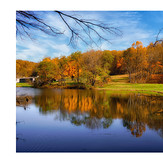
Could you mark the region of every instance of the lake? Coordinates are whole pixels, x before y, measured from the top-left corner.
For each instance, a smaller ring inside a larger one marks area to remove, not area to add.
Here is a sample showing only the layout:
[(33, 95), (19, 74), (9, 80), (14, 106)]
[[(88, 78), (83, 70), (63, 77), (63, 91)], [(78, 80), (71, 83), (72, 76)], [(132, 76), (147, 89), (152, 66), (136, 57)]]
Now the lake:
[(163, 97), (150, 96), (132, 93), (128, 94), (112, 92), (113, 93), (103, 90), (88, 90), (66, 89), (41, 89), (17, 87), (16, 90), (17, 98), (16, 105), (16, 151), (19, 152), (148, 152), (146, 151), (155, 152), (163, 151)]

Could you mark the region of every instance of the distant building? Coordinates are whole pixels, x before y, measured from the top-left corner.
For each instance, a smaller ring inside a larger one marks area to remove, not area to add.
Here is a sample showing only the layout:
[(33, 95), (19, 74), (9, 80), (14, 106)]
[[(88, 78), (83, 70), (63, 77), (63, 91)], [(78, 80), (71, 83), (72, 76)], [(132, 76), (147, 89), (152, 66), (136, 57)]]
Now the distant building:
[(16, 78), (16, 83), (23, 83), (34, 82), (37, 77), (24, 77), (20, 78)]
[(19, 83), (19, 78), (16, 78), (16, 83)]

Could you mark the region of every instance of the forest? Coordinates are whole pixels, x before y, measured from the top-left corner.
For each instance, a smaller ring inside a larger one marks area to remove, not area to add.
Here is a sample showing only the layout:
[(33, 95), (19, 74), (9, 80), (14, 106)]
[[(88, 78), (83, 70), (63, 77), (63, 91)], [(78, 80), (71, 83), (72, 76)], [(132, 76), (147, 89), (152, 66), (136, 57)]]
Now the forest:
[(102, 86), (107, 83), (111, 82), (111, 75), (128, 74), (128, 83), (163, 83), (163, 42), (157, 42), (156, 44), (150, 43), (147, 47), (143, 46), (143, 42), (138, 41), (130, 45), (132, 46), (125, 50), (103, 50), (91, 50), (83, 53), (79, 51), (74, 52), (68, 56), (64, 56), (52, 58), (48, 57), (37, 63), (23, 60), (16, 60), (16, 78), (25, 77), (37, 77), (34, 83), (34, 87), (53, 87), (66, 86), (66, 81), (71, 81), (71, 84), (74, 84), (78, 86), (78, 88), (83, 87), (85, 88), (90, 87)]

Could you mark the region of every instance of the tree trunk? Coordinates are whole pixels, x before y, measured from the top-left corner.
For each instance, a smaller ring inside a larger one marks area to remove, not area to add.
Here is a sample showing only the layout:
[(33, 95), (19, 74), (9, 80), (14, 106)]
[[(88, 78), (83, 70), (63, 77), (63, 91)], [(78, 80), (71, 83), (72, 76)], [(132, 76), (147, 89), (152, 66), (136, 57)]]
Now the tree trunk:
[(79, 67), (77, 67), (77, 83), (79, 83)]
[(131, 84), (131, 73), (129, 71), (129, 81)]

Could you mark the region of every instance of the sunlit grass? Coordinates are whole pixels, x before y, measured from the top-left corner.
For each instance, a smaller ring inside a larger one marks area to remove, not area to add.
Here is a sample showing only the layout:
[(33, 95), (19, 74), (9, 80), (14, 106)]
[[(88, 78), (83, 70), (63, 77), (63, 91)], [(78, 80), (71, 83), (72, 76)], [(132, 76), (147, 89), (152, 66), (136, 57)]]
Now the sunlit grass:
[(111, 82), (110, 82), (102, 87), (98, 87), (98, 89), (106, 89), (108, 93), (117, 93), (121, 94), (132, 93), (138, 93), (150, 95), (154, 95), (163, 96), (163, 84), (153, 84), (143, 83), (145, 84), (129, 83), (128, 80), (128, 75), (126, 74), (122, 75), (115, 75), (111, 76)]
[[(153, 84), (143, 83), (145, 84), (128, 83), (128, 75), (124, 74), (126, 75), (117, 75), (111, 76), (111, 82), (100, 87), (95, 87), (95, 89), (99, 89), (103, 90), (103, 89), (107, 90), (108, 93), (116, 93), (120, 94), (133, 93), (138, 93), (152, 95), (156, 95), (163, 96), (163, 84)], [(62, 88), (78, 88), (77, 86), (79, 85), (76, 80), (73, 80), (73, 82), (70, 78), (66, 78), (64, 87)], [(32, 85), (28, 83), (16, 83), (16, 86), (19, 87), (32, 87)], [(47, 85), (47, 88), (59, 87), (59, 82), (57, 81), (55, 81), (49, 85)], [(82, 86), (81, 82), (80, 85)]]
[(123, 83), (121, 82), (126, 83), (128, 82), (128, 74), (125, 74), (121, 75), (112, 75), (111, 77), (111, 81), (114, 82), (120, 82)]
[(16, 83), (16, 87), (32, 87), (32, 84), (26, 83)]

